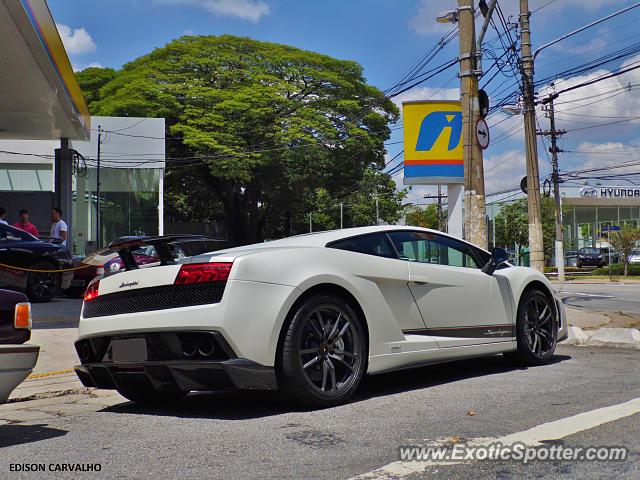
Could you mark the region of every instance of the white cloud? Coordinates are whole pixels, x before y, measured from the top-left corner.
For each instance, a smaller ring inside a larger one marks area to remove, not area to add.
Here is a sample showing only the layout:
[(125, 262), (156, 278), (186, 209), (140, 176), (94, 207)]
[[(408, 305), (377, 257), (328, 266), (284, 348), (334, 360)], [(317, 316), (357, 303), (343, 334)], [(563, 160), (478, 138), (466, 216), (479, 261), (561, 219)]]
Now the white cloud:
[(83, 28), (72, 29), (71, 27), (63, 24), (56, 24), (60, 36), (67, 52), (71, 55), (79, 55), (93, 52), (98, 48), (87, 31)]
[(270, 6), (263, 1), (257, 0), (154, 0), (156, 4), (164, 4), (187, 5), (202, 8), (218, 16), (237, 18), (255, 23), (259, 22), (263, 17), (270, 13)]
[[(451, 29), (453, 24), (437, 23), (436, 19), (439, 13), (455, 10), (457, 1), (451, 0), (420, 0), (414, 8), (414, 13), (409, 22), (409, 29), (419, 35), (441, 34)], [(530, 0), (529, 9), (532, 13), (544, 6), (536, 14), (536, 18), (549, 17), (571, 8), (578, 8), (582, 10), (592, 11), (612, 5), (628, 3), (628, 0), (559, 0), (549, 3), (549, 0)], [(506, 17), (513, 16), (512, 20), (516, 22), (519, 9), (519, 2), (513, 0), (506, 2), (501, 2), (501, 7)]]
[(421, 87), (416, 87), (393, 98), (393, 101), (401, 110), (402, 106), (402, 102), (408, 101), (425, 100), (459, 100), (460, 98), (459, 88), (443, 88)]
[(104, 68), (104, 67), (101, 63), (97, 62), (90, 62), (92, 63), (78, 65), (74, 64), (73, 67), (74, 72), (82, 71), (83, 70), (87, 68), (93, 68), (91, 67), (98, 68)]
[(436, 22), (437, 15), (442, 12), (456, 9), (456, 1), (443, 1), (421, 0), (414, 9), (415, 12), (409, 22), (409, 28), (415, 33), (419, 35), (440, 34), (452, 29), (452, 24), (440, 23)]
[(517, 188), (522, 177), (526, 176), (526, 172), (525, 157), (523, 151), (514, 149), (495, 155), (485, 155), (484, 161), (485, 189), (486, 193), (491, 193), (505, 190), (513, 188)]

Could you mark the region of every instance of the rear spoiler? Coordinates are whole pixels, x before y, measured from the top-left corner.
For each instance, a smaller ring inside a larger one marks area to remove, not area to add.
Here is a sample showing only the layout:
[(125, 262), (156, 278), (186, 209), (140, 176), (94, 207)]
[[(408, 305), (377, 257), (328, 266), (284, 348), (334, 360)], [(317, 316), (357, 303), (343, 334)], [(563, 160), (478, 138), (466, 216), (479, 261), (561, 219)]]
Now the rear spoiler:
[(89, 255), (83, 259), (82, 263), (90, 265), (100, 266), (112, 259), (117, 255), (122, 259), (125, 270), (139, 269), (131, 250), (142, 245), (150, 245), (154, 246), (160, 259), (160, 265), (170, 265), (175, 263), (169, 244), (179, 241), (198, 240), (203, 240), (208, 237), (201, 235), (173, 234), (175, 235), (170, 235), (150, 237), (133, 237), (120, 239), (112, 242), (105, 248), (95, 252)]

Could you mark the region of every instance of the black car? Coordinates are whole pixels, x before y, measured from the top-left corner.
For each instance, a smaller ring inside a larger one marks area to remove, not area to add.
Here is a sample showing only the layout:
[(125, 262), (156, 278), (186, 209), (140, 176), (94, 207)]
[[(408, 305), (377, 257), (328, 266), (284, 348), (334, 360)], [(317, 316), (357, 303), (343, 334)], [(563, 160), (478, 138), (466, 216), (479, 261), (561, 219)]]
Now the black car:
[(73, 276), (73, 271), (61, 272), (55, 271), (72, 267), (72, 258), (67, 248), (57, 243), (43, 241), (22, 230), (0, 223), (0, 288), (21, 292), (26, 294), (31, 302), (48, 302), (56, 295), (70, 286)]
[(590, 247), (585, 247), (578, 250), (577, 267), (579, 268), (585, 266), (593, 266), (600, 267), (604, 266), (605, 260), (603, 255), (599, 249)]

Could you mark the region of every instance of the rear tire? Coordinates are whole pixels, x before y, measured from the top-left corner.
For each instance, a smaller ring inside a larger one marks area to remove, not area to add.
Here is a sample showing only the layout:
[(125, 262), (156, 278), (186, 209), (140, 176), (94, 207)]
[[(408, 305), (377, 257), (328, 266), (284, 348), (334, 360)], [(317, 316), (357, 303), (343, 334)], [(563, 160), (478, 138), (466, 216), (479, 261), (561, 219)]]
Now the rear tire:
[(182, 400), (190, 392), (179, 391), (163, 392), (148, 388), (136, 388), (134, 389), (119, 389), (117, 390), (119, 394), (129, 400), (139, 404), (148, 404), (155, 403), (164, 404), (176, 402)]
[(314, 407), (329, 407), (347, 402), (358, 387), (365, 373), (368, 347), (362, 319), (343, 297), (333, 294), (316, 294), (303, 301), (292, 313), (290, 323), (284, 326), (286, 330), (279, 355), (278, 370), (280, 388), (287, 401)]
[[(27, 295), (30, 301), (34, 303), (41, 303), (51, 301), (59, 291), (61, 281), (59, 273), (33, 272), (28, 272), (27, 281)], [(47, 262), (37, 262), (28, 268), (38, 270), (55, 270), (56, 266)]]
[(556, 310), (551, 299), (545, 293), (538, 289), (526, 291), (519, 302), (516, 326), (517, 350), (504, 355), (505, 357), (518, 363), (528, 366), (533, 366), (547, 364), (554, 356), (557, 340), (557, 325)]

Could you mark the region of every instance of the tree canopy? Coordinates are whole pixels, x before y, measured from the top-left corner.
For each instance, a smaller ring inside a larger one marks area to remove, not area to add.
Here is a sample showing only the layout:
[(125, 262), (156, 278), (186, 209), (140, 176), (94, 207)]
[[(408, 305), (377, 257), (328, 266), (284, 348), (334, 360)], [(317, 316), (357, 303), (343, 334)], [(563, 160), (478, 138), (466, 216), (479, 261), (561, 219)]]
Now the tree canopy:
[[(495, 245), (507, 248), (513, 248), (514, 244), (521, 246), (528, 245), (529, 241), (528, 234), (528, 215), (527, 198), (522, 198), (510, 203), (502, 205), (500, 211), (495, 217)], [(555, 199), (543, 196), (541, 200), (541, 207), (544, 251), (547, 258), (552, 257), (554, 253), (555, 227)]]
[(89, 102), (92, 115), (162, 117), (166, 118), (168, 163), (165, 183), (166, 197), (172, 208), (195, 221), (221, 221), (232, 243), (248, 243), (307, 231), (310, 213), (318, 227), (329, 228), (339, 225), (340, 203), (344, 204), (344, 226), (371, 224), (375, 221), (375, 198), (379, 199), (380, 217), (388, 223), (399, 219), (404, 192), (397, 192), (391, 178), (383, 173), (385, 149), (384, 142), (390, 135), (389, 123), (398, 120), (399, 110), (380, 90), (366, 83), (361, 65), (284, 45), (225, 35), (221, 36), (184, 36), (127, 64), (111, 78), (108, 69), (89, 69), (77, 75)]

